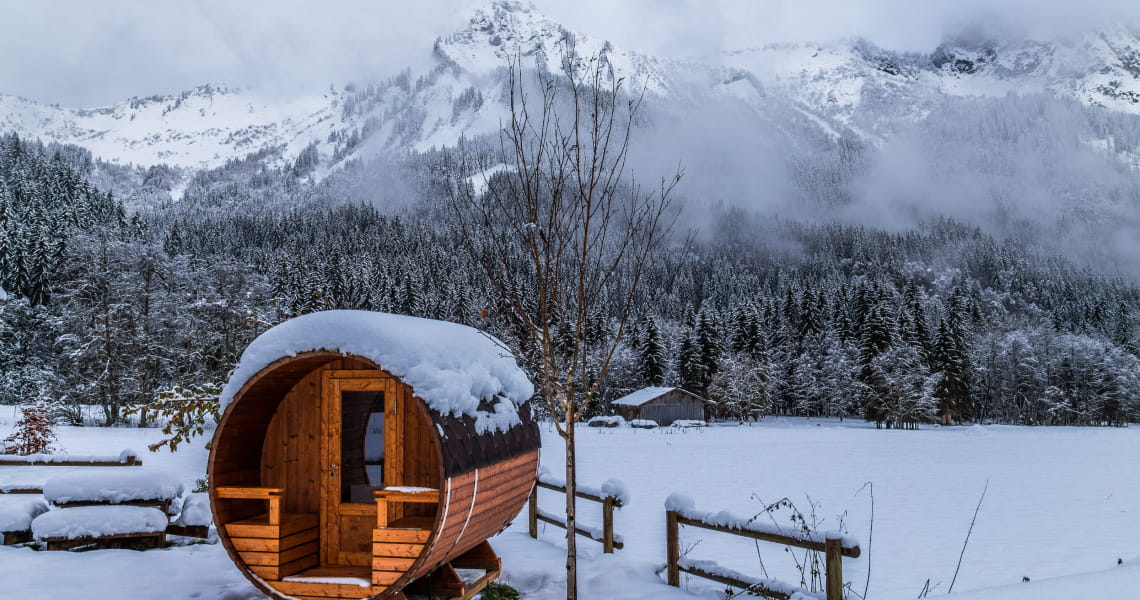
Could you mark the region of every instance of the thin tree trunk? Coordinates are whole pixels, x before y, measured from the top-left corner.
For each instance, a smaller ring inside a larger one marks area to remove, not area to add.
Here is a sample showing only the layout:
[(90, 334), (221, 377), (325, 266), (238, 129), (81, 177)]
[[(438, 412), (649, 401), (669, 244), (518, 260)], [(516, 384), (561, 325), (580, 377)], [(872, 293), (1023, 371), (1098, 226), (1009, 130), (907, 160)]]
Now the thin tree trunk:
[(576, 464), (574, 428), (574, 420), (572, 416), (567, 420), (564, 440), (565, 444), (566, 468), (566, 516), (567, 546), (566, 569), (567, 575), (566, 594), (567, 600), (577, 600), (576, 535)]

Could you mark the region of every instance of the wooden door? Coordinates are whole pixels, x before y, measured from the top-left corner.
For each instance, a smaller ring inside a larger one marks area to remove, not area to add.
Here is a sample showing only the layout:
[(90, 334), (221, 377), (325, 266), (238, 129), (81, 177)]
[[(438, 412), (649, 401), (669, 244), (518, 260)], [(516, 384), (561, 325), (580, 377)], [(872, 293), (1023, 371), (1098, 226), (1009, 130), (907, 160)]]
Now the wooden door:
[[(396, 381), (378, 370), (332, 370), (324, 372), (322, 383), (321, 464), (325, 472), (321, 479), (321, 508), (320, 513), (321, 563), (325, 565), (367, 566), (371, 564), (372, 531), (376, 524), (376, 505), (371, 496), (371, 489), (383, 487), (384, 465), (396, 459), (390, 452), (395, 438)], [(375, 434), (369, 438), (369, 428), (382, 435), (382, 441), (377, 442)], [(378, 451), (382, 465), (377, 465), (375, 459)]]

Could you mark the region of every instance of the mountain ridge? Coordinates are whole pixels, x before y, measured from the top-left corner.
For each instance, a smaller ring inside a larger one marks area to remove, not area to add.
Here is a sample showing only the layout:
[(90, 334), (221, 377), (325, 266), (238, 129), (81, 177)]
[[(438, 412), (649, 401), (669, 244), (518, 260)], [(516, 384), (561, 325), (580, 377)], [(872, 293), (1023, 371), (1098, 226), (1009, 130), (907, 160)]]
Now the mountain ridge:
[(926, 55), (889, 51), (857, 38), (828, 43), (776, 44), (730, 51), (711, 61), (666, 59), (617, 48), (609, 42), (573, 32), (523, 2), (498, 1), (473, 12), (467, 27), (437, 39), (431, 51), (437, 66), (414, 79), (410, 71), (384, 82), (333, 87), (287, 99), (266, 99), (255, 91), (205, 84), (177, 95), (134, 98), (105, 108), (64, 108), (0, 94), (0, 130), (88, 148), (101, 159), (122, 164), (149, 165), (164, 163), (191, 170), (217, 167), (234, 158), (271, 149), (275, 166), (287, 166), (311, 146), (320, 158), (319, 178), (345, 160), (382, 150), (424, 149), (455, 144), (459, 138), (495, 133), (505, 112), (503, 75), (509, 57), (517, 56), (528, 66), (553, 69), (552, 62), (562, 56), (597, 57), (609, 74), (646, 87), (646, 94), (699, 107), (710, 97), (744, 103), (767, 120), (786, 119), (785, 113), (798, 112), (806, 125), (834, 140), (853, 138), (876, 146), (891, 136), (898, 127), (926, 118), (947, 97), (997, 98), (1007, 94), (1043, 93), (1114, 111), (1140, 115), (1140, 38), (1123, 26), (1067, 41), (997, 41), (959, 36)]

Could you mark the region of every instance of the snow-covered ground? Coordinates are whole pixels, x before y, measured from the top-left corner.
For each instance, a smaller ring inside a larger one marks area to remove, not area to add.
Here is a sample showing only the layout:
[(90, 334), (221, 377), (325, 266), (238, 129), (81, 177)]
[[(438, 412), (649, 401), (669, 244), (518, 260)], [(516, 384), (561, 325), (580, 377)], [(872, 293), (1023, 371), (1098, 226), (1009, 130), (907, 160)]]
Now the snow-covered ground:
[[(946, 593), (983, 487), (989, 482), (954, 590), (964, 600), (1028, 599), (1067, 600), (1082, 595), (1127, 599), (1140, 585), (1140, 472), (1131, 464), (1140, 453), (1140, 428), (1114, 429), (991, 427), (930, 428), (918, 431), (878, 431), (861, 423), (785, 419), (751, 426), (679, 430), (584, 429), (579, 432), (580, 480), (595, 487), (612, 478), (623, 481), (631, 499), (614, 520), (626, 546), (613, 555), (602, 555), (600, 544), (579, 537), (582, 597), (587, 598), (715, 598), (718, 585), (698, 579), (685, 581), (689, 591), (669, 589), (653, 571), (664, 561), (664, 501), (675, 490), (691, 497), (700, 511), (753, 515), (766, 503), (788, 496), (806, 513), (812, 496), (822, 529), (844, 528), (862, 543), (863, 557), (845, 560), (845, 576), (861, 594), (870, 563), (869, 599), (916, 598), (929, 578), (934, 596)], [(135, 599), (224, 598), (231, 600), (260, 597), (235, 569), (218, 545), (197, 545), (150, 551), (37, 552), (0, 546), (0, 597), (74, 597)], [(562, 595), (563, 531), (546, 525), (537, 542), (526, 536), (525, 514), (493, 542), (505, 562), (504, 580), (520, 589), (529, 600), (552, 600)], [(749, 575), (763, 576), (754, 544), (714, 532), (682, 529), (682, 545), (691, 559), (713, 560)], [(62, 447), (75, 454), (113, 454), (124, 448), (142, 448), (161, 437), (156, 429), (59, 428)], [(175, 474), (189, 487), (204, 473), (207, 453), (194, 443), (177, 453), (145, 454), (143, 469)], [(0, 467), (0, 484), (34, 484), (71, 467)], [(769, 576), (799, 581), (788, 554), (771, 545), (761, 554)], [(557, 476), (562, 455), (558, 436), (544, 428), (543, 464)], [(598, 505), (582, 501), (579, 517), (589, 525), (600, 524)], [(540, 502), (545, 510), (556, 513), (561, 499), (543, 490)], [(863, 483), (874, 483), (874, 532), (870, 535), (870, 491)], [(0, 434), (12, 425), (7, 415), (0, 413)]]

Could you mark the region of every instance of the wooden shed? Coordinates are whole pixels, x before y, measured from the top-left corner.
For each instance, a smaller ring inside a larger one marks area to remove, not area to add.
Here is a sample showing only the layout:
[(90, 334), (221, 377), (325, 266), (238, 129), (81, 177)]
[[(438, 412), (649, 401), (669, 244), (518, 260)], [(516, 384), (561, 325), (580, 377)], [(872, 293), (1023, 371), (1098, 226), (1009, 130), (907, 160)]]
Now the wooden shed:
[(667, 426), (678, 420), (706, 420), (706, 407), (713, 402), (678, 387), (647, 387), (617, 399), (613, 403), (621, 416), (627, 420), (641, 419), (654, 421), (663, 426)]
[(214, 435), (208, 470), (210, 502), (220, 540), (240, 571), (270, 598), (404, 598), (413, 593), (438, 598), (470, 598), (498, 575), (501, 563), (486, 540), (506, 527), (523, 507), (535, 482), (539, 459), (539, 433), (524, 404), (534, 389), (512, 357), (493, 338), (466, 326), (417, 318), (360, 311), (329, 311), (296, 318), (269, 330), (250, 345), (221, 397), (225, 408)]

